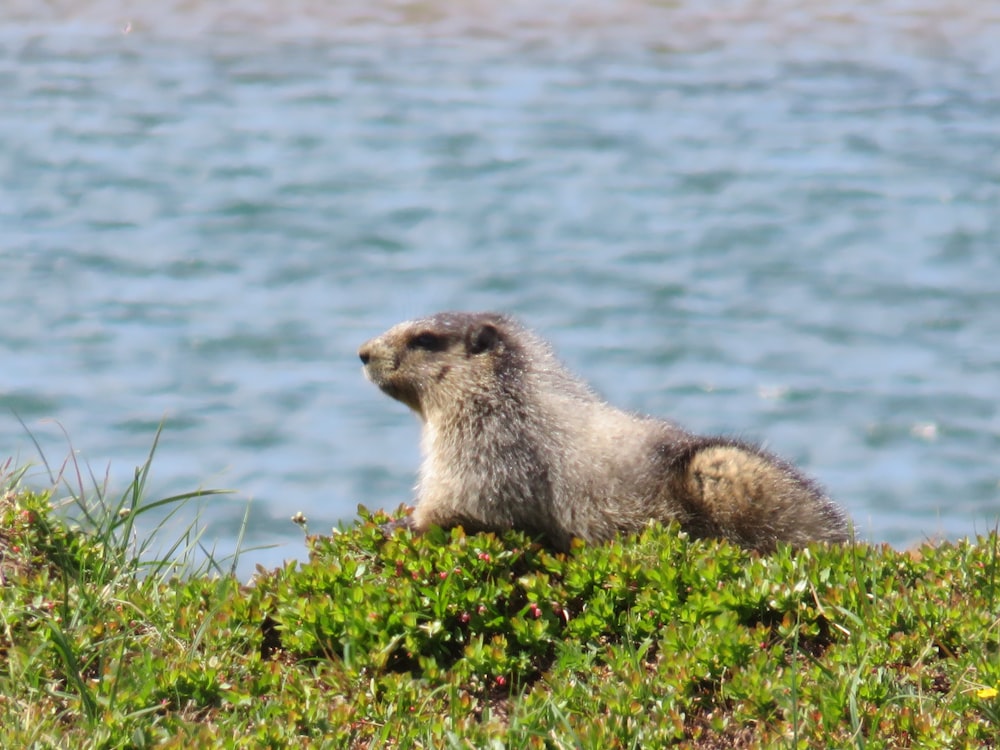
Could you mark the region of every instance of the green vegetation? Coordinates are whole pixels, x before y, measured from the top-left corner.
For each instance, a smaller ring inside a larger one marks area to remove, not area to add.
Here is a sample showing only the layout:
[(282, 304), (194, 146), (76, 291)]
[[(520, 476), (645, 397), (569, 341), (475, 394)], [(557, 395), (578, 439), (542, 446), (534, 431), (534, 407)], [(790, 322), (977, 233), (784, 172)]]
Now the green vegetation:
[(383, 537), (378, 514), (327, 537), (310, 537), (310, 561), (259, 574), (247, 587), (217, 560), (192, 563), (199, 536), (190, 528), (157, 560), (150, 560), (150, 539), (137, 538), (133, 521), (149, 511), (177, 510), (201, 492), (143, 504), (146, 464), (120, 500), (76, 498), (72, 512), (21, 486), (22, 473), (8, 465), (0, 474), (0, 747), (652, 748), (657, 747), (992, 747), (1000, 727), (1000, 548), (997, 535), (905, 553), (863, 545), (756, 556), (724, 543), (689, 541), (672, 529), (653, 528), (636, 539), (554, 555), (519, 534), (466, 536), (460, 531)]

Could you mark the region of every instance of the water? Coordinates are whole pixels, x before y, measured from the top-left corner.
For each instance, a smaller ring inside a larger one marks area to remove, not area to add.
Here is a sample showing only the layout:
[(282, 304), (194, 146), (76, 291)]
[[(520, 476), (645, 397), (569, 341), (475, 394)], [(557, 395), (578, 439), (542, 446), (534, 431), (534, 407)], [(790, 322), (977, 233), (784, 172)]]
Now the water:
[(286, 519), (300, 509), (318, 533), (354, 516), (356, 505), (391, 508), (409, 499), (418, 458), (416, 419), (363, 380), (355, 351), (361, 342), (399, 320), (443, 309), (502, 309), (515, 312), (554, 341), (564, 360), (617, 405), (673, 418), (692, 429), (753, 437), (804, 466), (850, 511), (863, 538), (896, 544), (987, 531), (1000, 517), (1000, 76), (1000, 11), (991, 4), (748, 2), (714, 4), (581, 1), (539, 11), (534, 4), (412, 3), (165, 3), (136, 12), (117, 2), (47, 4), (15, 0), (0, 11), (0, 455), (39, 462), (22, 418), (55, 468), (73, 451), (120, 492), (149, 449), (159, 422), (166, 426), (153, 466), (151, 495), (220, 486), (237, 493), (205, 503), (206, 539), (231, 550), (248, 499), (252, 499), (248, 543), (280, 546), (247, 554), (242, 570), (304, 556), (300, 531)]

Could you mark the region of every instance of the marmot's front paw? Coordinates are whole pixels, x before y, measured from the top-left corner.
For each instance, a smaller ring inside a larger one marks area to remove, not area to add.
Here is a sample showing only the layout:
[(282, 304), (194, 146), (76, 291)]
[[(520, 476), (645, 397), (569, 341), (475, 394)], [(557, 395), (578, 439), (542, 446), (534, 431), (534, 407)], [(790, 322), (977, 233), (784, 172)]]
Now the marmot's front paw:
[(415, 528), (411, 515), (407, 515), (382, 524), (380, 528), (384, 536), (388, 538), (392, 536), (397, 529), (405, 529), (414, 532)]

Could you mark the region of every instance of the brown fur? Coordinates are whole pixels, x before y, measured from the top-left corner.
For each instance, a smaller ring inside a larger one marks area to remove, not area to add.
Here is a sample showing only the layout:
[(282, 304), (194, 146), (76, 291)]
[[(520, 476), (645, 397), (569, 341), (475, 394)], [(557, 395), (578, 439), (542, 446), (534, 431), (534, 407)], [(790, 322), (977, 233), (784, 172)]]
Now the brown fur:
[(491, 313), (444, 313), (400, 324), (359, 348), (366, 376), (385, 392), (412, 408), (423, 421), (422, 447), (424, 455), (410, 527), (422, 532), (432, 525), (465, 527), (467, 531), (517, 529), (546, 537), (556, 548), (567, 549), (573, 536), (592, 542), (642, 530), (650, 521), (675, 522), (695, 537), (724, 537), (746, 547), (767, 552), (779, 541), (799, 545), (812, 541), (843, 542), (848, 538), (846, 517), (817, 486), (790, 465), (751, 444), (724, 438), (696, 436), (670, 423), (621, 411), (605, 403), (561, 365), (545, 342), (506, 315)]

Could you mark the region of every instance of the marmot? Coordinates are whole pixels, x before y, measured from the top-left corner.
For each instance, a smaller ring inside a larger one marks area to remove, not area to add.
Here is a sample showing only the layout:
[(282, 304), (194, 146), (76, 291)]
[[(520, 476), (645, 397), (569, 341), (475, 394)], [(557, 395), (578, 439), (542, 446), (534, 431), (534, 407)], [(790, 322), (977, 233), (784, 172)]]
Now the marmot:
[(545, 538), (555, 549), (566, 550), (575, 536), (592, 543), (639, 531), (651, 521), (676, 522), (693, 537), (721, 537), (753, 550), (771, 551), (779, 541), (799, 546), (811, 541), (842, 542), (848, 539), (847, 518), (816, 484), (787, 463), (756, 446), (736, 439), (693, 435), (672, 423), (623, 411), (608, 405), (559, 362), (547, 344), (508, 315), (496, 313), (447, 312), (399, 324), (359, 348), (365, 376), (383, 391), (413, 409), (423, 421), (421, 466), (415, 508), (404, 524), (420, 533), (433, 524), (446, 528), (461, 525), (469, 532), (517, 529)]

